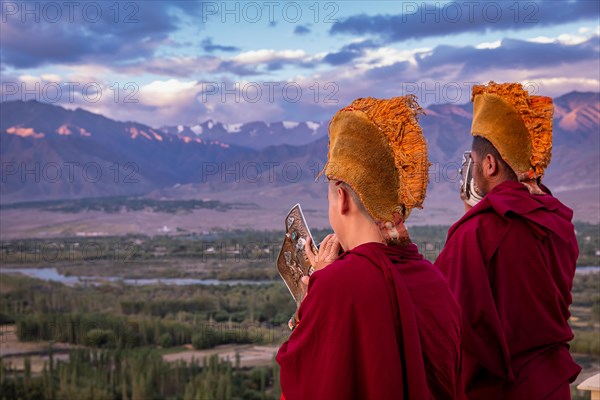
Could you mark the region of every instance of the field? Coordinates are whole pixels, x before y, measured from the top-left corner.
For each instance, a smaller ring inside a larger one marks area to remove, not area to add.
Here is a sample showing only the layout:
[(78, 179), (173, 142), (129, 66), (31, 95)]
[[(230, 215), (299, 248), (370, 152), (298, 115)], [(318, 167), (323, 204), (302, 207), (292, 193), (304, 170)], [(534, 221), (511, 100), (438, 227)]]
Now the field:
[[(321, 182), (301, 183), (294, 185), (264, 187), (240, 182), (241, 187), (234, 191), (230, 190), (174, 193), (165, 199), (162, 193), (143, 197), (114, 197), (30, 202), (13, 204), (0, 204), (3, 222), (0, 226), (0, 237), (4, 240), (39, 238), (94, 237), (136, 235), (200, 235), (220, 229), (233, 230), (280, 230), (284, 228), (283, 219), (292, 206), (297, 202), (301, 203), (310, 228), (325, 228), (329, 226), (325, 185)], [(428, 200), (424, 210), (415, 210), (411, 215), (411, 224), (421, 225), (434, 224), (450, 224), (458, 219), (463, 212), (460, 201), (436, 203), (433, 197)]]
[[(274, 266), (283, 232), (215, 229), (202, 234), (101, 236), (96, 238), (75, 236), (43, 239), (21, 239), (3, 242), (0, 255), (3, 269), (53, 269), (64, 282), (46, 281), (13, 273), (0, 275), (0, 386), (1, 398), (147, 399), (152, 398), (192, 399), (199, 398), (279, 399), (278, 366), (273, 359), (278, 347), (288, 336), (287, 320), (296, 307), (287, 289), (280, 280)], [(575, 335), (571, 348), (577, 360), (585, 369), (577, 382), (599, 370), (600, 276), (596, 273), (577, 274), (573, 289), (572, 324)], [(433, 261), (443, 246), (448, 226), (415, 226), (410, 228), (411, 235), (426, 257)], [(596, 252), (600, 245), (597, 225), (577, 224), (581, 255), (579, 265), (599, 265)], [(192, 279), (215, 280), (210, 284), (174, 284), (172, 279)], [(328, 232), (324, 230), (312, 230), (316, 240), (320, 241)], [(151, 284), (142, 284), (141, 279), (159, 279)]]

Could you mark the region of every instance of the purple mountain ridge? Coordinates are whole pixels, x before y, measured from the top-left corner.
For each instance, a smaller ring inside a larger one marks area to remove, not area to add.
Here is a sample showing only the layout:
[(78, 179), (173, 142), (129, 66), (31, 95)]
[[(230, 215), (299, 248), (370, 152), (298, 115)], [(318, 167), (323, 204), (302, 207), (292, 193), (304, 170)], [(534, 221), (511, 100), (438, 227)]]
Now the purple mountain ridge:
[[(0, 181), (0, 203), (127, 195), (143, 195), (162, 198), (191, 198), (206, 192), (231, 192), (231, 199), (235, 202), (237, 191), (249, 189), (279, 190), (290, 185), (307, 188), (325, 163), (327, 155), (327, 121), (283, 122), (256, 121), (243, 124), (225, 124), (211, 120), (192, 126), (167, 126), (157, 129), (135, 122), (120, 122), (80, 109), (68, 110), (58, 106), (32, 101), (0, 102), (0, 155), (2, 159), (2, 175)], [(554, 99), (555, 107), (552, 160), (544, 180), (556, 196), (575, 209), (579, 220), (598, 221), (600, 178), (598, 162), (600, 143), (600, 93), (572, 92)], [(470, 148), (470, 131), (472, 104), (441, 104), (428, 107), (420, 120), (428, 145), (431, 167), (427, 204), (434, 208), (448, 202), (456, 203), (457, 171), (463, 151)]]

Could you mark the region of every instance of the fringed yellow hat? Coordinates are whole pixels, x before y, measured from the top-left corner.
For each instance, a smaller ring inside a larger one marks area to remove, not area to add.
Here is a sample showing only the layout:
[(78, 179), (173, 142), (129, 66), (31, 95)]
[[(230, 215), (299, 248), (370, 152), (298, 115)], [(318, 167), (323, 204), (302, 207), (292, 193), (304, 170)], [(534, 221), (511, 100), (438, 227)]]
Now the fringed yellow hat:
[(321, 174), (344, 181), (356, 191), (364, 205), (374, 219), (387, 223), (397, 223), (394, 213), (399, 214), (405, 221), (414, 207), (422, 208), (428, 182), (428, 168), (427, 145), (418, 122), (418, 115), (424, 112), (413, 95), (388, 99), (362, 98), (354, 100), (351, 105), (338, 111), (331, 120), (329, 126), (329, 141), (328, 160)]
[(528, 92), (518, 83), (498, 84), (490, 81), (488, 85), (477, 85), (473, 87), (472, 100), (474, 104), (474, 112), (471, 132), (473, 136), (482, 136), (491, 142), (522, 183), (534, 194), (543, 194), (538, 185), (551, 158), (553, 105), (551, 97), (535, 96), (529, 96)]

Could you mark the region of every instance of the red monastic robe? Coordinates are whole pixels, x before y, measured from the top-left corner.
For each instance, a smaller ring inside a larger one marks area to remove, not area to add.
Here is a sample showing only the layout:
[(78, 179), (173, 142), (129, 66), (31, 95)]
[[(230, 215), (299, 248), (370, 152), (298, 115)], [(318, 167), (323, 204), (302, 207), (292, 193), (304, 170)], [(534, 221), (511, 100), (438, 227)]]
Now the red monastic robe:
[(507, 181), (497, 186), (450, 228), (445, 246), (435, 263), (445, 275), (462, 309), (462, 372), (465, 391), (469, 399), (537, 399), (570, 397), (568, 383), (574, 381), (581, 368), (572, 360), (567, 343), (574, 337), (567, 321), (570, 316), (571, 290), (578, 253), (578, 247), (572, 223), (572, 211), (549, 194), (541, 196), (531, 195), (522, 183)]
[(283, 394), (286, 400), (307, 399), (439, 399), (462, 398), (462, 389), (459, 376), (460, 360), (460, 309), (441, 273), (420, 255), (416, 245), (394, 246), (371, 242), (363, 244), (343, 253), (336, 261), (311, 276), (307, 294), (299, 309), (299, 324), (279, 350), (276, 358), (281, 367), (280, 381)]

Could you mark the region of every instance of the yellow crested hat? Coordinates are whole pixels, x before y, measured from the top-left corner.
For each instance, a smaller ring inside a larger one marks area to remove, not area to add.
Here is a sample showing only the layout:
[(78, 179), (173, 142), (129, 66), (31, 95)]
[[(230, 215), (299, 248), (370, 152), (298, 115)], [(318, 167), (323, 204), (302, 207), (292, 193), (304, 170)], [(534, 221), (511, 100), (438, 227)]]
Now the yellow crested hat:
[(324, 173), (329, 177), (344, 181), (354, 189), (368, 211), (374, 219), (385, 222), (396, 222), (394, 216), (395, 211), (405, 221), (414, 207), (422, 208), (428, 182), (428, 168), (427, 145), (418, 122), (418, 115), (424, 112), (413, 95), (387, 99), (365, 98), (356, 99), (348, 106), (338, 111), (329, 123), (329, 138), (328, 161), (320, 175)]
[(518, 83), (510, 83), (498, 84), (490, 81), (487, 85), (477, 85), (473, 87), (472, 98), (474, 105), (474, 111), (471, 131), (472, 135), (484, 137), (492, 143), (504, 160), (516, 174), (518, 179), (534, 194), (543, 194), (538, 185), (551, 158), (553, 105), (551, 97), (532, 96)]

